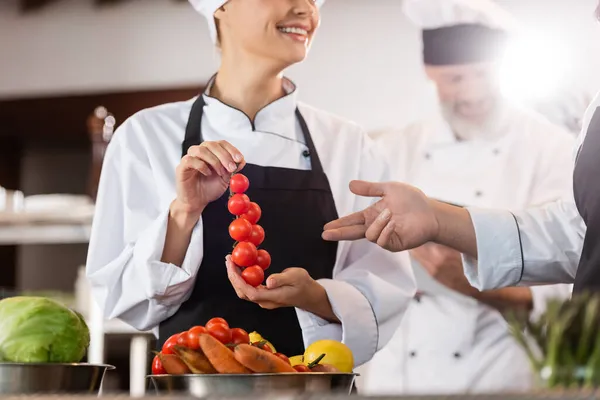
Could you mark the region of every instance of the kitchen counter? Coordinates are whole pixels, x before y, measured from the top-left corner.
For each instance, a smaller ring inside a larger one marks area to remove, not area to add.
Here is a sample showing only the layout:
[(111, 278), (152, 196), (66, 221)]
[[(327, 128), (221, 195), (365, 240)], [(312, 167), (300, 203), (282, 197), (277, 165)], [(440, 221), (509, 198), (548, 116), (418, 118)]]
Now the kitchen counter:
[[(392, 400), (396, 399), (409, 400), (456, 400), (460, 399), (473, 400), (550, 400), (556, 399), (575, 400), (583, 400), (600, 399), (600, 391), (595, 392), (559, 392), (537, 393), (514, 395), (466, 395), (444, 396), (434, 396), (378, 397), (375, 399), (386, 400)], [(372, 398), (360, 396), (333, 396), (321, 395), (303, 396), (283, 395), (279, 396), (273, 395), (274, 396), (246, 397), (211, 397), (206, 399), (211, 400), (347, 400), (366, 400)], [(99, 397), (77, 396), (29, 396), (28, 399), (43, 400), (54, 400), (60, 398), (67, 398), (71, 400), (87, 400)], [(178, 396), (168, 397), (146, 396), (145, 398), (156, 400), (192, 400), (192, 397)], [(131, 398), (125, 394), (123, 395), (110, 395), (102, 396), (101, 399), (112, 400), (121, 400)], [(23, 400), (24, 397), (3, 397), (3, 400)]]

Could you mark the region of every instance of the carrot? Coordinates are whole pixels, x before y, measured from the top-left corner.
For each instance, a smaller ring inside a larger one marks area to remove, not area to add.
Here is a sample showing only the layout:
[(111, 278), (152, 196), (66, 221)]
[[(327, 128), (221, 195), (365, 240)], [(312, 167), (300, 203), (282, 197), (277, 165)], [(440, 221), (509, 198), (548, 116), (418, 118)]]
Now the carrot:
[(212, 365), (219, 373), (226, 374), (248, 374), (252, 372), (246, 368), (235, 359), (234, 354), (230, 349), (215, 338), (208, 334), (201, 334), (199, 337), (200, 347)]
[(295, 373), (296, 371), (291, 365), (272, 353), (248, 344), (241, 344), (235, 347), (234, 354), (236, 360), (247, 368), (257, 373)]
[(158, 356), (167, 374), (178, 375), (187, 374), (191, 372), (184, 362), (176, 355), (172, 354), (167, 354), (167, 355), (159, 353)]
[(204, 353), (200, 350), (193, 350), (183, 346), (176, 345), (173, 348), (174, 351), (193, 373), (198, 374), (213, 374), (217, 372)]

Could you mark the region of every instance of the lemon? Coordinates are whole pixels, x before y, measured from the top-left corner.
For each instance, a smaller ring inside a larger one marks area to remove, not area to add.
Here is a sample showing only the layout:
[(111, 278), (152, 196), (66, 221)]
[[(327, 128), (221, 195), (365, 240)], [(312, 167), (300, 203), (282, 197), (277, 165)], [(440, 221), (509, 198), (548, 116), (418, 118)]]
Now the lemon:
[(256, 343), (264, 341), (268, 347), (270, 347), (274, 354), (275, 353), (277, 352), (275, 348), (270, 342), (266, 340), (257, 332), (253, 332), (249, 334), (250, 342), (251, 343)]
[(353, 372), (354, 362), (352, 351), (343, 343), (331, 340), (321, 340), (309, 345), (304, 354), (304, 363), (307, 365), (319, 358), (323, 353), (325, 356), (318, 364), (328, 364), (333, 366), (342, 372), (349, 373)]
[(304, 365), (304, 356), (302, 355), (299, 355), (291, 357), (289, 359), (292, 366), (300, 365)]

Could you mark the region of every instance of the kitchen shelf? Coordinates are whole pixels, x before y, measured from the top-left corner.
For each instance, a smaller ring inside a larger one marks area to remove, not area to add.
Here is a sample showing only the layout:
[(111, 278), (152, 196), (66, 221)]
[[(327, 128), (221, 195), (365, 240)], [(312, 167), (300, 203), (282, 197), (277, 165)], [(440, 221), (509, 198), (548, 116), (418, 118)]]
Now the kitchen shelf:
[(91, 230), (91, 223), (78, 223), (76, 224), (29, 224), (7, 225), (0, 225), (0, 245), (20, 245), (43, 244), (84, 244), (89, 242)]

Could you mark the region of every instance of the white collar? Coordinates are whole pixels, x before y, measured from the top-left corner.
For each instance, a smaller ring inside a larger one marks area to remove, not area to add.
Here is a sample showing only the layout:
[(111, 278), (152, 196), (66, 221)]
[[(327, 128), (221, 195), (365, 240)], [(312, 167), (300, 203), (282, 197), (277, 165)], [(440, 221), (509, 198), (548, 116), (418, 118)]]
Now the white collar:
[(284, 96), (274, 101), (263, 108), (257, 113), (253, 123), (247, 115), (240, 110), (228, 105), (209, 95), (211, 89), (214, 83), (216, 75), (211, 78), (203, 95), (206, 106), (204, 110), (205, 114), (211, 125), (216, 131), (233, 133), (236, 132), (259, 131), (276, 133), (294, 139), (295, 135), (296, 120), (295, 111), (297, 107), (297, 86), (290, 80), (283, 77), (283, 88), (286, 93)]

